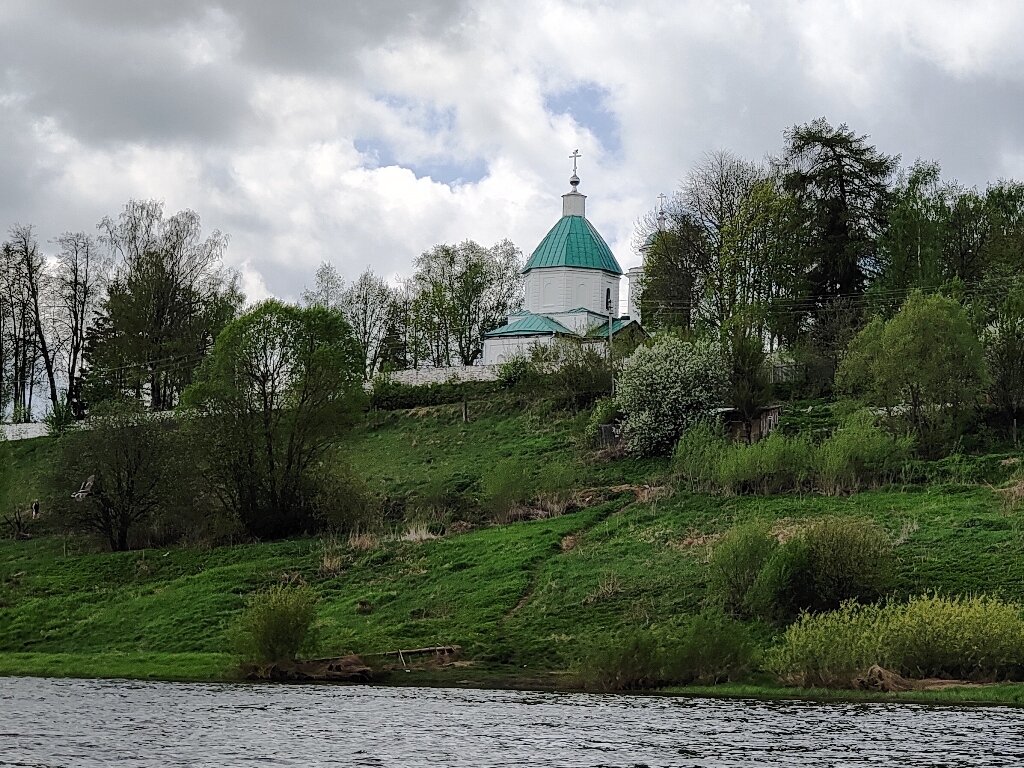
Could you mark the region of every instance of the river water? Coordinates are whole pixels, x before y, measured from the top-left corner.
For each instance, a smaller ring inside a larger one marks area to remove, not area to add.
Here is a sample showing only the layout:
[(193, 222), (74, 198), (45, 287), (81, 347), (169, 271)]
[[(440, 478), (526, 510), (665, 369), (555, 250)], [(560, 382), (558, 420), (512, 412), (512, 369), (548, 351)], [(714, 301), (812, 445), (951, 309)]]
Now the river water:
[(464, 766), (655, 767), (822, 766), (1024, 766), (1024, 710), (1005, 708), (941, 708), (888, 704), (826, 704), (468, 690), (307, 685), (234, 685), (0, 678), (0, 766), (402, 766)]

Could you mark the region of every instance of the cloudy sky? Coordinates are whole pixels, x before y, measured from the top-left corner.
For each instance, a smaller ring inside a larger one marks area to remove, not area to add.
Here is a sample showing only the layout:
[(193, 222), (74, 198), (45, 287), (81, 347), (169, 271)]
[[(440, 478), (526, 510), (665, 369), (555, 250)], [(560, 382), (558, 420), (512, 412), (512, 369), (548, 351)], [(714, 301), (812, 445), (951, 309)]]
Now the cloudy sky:
[(784, 128), (822, 116), (870, 135), (882, 151), (940, 161), (946, 175), (975, 186), (1000, 177), (1024, 178), (1024, 3), (930, 0), (649, 2), (312, 0), (0, 0), (0, 226), (32, 222), (45, 242), (65, 230), (89, 230), (132, 198), (162, 198), (170, 212), (189, 207), (232, 238), (226, 260), (241, 271), (248, 295), (296, 298), (322, 260), (331, 261), (350, 279), (368, 266), (391, 279), (409, 274), (414, 257), (434, 244), (470, 238), (487, 245), (508, 236), (528, 254), (556, 219), (571, 167), (568, 155), (578, 146), (589, 215), (626, 268), (639, 261), (631, 246), (634, 223), (708, 151), (725, 148), (755, 160), (780, 149)]

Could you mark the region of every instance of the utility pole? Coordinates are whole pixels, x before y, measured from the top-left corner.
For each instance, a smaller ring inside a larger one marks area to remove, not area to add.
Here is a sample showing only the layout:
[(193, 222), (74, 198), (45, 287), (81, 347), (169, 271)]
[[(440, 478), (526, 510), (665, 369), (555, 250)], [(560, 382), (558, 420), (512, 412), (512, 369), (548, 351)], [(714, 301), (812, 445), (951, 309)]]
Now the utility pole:
[(615, 390), (614, 383), (613, 351), (612, 346), (612, 328), (613, 316), (611, 295), (609, 290), (606, 295), (606, 309), (608, 313), (608, 358), (611, 383), (611, 396), (614, 397)]

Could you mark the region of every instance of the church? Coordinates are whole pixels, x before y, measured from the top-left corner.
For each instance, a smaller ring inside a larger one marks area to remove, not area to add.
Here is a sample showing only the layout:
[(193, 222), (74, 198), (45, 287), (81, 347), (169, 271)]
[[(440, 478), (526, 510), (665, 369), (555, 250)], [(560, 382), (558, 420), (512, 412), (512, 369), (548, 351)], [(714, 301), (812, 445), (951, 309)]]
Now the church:
[(529, 356), (533, 347), (550, 344), (558, 339), (573, 339), (586, 343), (603, 344), (621, 334), (641, 333), (637, 300), (642, 267), (629, 270), (627, 315), (618, 316), (623, 271), (606, 242), (586, 217), (585, 206), (586, 196), (578, 191), (580, 180), (576, 172), (577, 151), (573, 155), (574, 166), (570, 182), (571, 190), (562, 196), (562, 215), (535, 249), (524, 267), (525, 298), (523, 310), (509, 315), (506, 324), (485, 334), (482, 364), (495, 365), (517, 356)]

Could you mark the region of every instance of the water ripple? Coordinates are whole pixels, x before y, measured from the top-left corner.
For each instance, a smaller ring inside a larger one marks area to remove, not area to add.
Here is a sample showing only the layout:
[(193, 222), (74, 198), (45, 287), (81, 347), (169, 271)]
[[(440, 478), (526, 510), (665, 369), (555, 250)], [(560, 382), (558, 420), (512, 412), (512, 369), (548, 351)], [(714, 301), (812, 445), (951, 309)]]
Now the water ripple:
[(752, 766), (950, 768), (1024, 765), (1024, 711), (1005, 708), (939, 708), (893, 704), (824, 704), (443, 689), (191, 684), (0, 678), (0, 766), (126, 766), (133, 768), (164, 766), (380, 766), (469, 768), (555, 766), (570, 768), (746, 768)]

